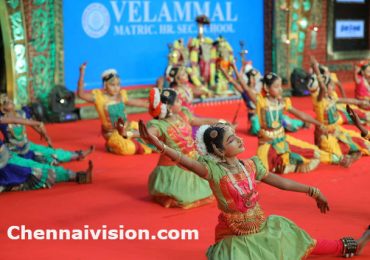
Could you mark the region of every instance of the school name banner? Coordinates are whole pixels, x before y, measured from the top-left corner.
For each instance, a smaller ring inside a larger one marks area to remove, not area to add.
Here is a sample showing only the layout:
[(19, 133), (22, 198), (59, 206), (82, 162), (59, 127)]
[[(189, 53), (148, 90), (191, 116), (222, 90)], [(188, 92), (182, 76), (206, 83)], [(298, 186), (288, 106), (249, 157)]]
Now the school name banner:
[(63, 2), (65, 62), (65, 75), (67, 88), (72, 90), (76, 89), (80, 63), (87, 62), (87, 66), (85, 78), (86, 89), (101, 87), (101, 74), (105, 69), (113, 68), (117, 70), (120, 75), (122, 85), (127, 86), (153, 84), (157, 78), (163, 74), (166, 67), (169, 50), (168, 46), (175, 40), (182, 38), (186, 44), (189, 39), (197, 36), (198, 29), (195, 19), (198, 15), (206, 14), (212, 23), (205, 27), (205, 36), (215, 39), (221, 35), (230, 43), (234, 50), (234, 54), (240, 62), (239, 54), (240, 50), (239, 42), (243, 41), (248, 52), (246, 60), (252, 60), (255, 67), (262, 70), (264, 53), (263, 48), (264, 35), (263, 22), (263, 1), (258, 0), (210, 1), (129, 1), (87, 0), (81, 1), (67, 0)]

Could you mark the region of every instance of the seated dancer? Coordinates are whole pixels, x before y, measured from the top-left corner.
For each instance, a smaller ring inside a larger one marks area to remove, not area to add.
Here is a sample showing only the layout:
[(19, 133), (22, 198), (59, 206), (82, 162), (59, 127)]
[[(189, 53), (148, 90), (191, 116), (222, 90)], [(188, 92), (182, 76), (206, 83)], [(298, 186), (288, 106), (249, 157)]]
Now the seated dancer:
[[(259, 72), (250, 65), (244, 66), (243, 78), (246, 84), (238, 84), (234, 85), (235, 89), (240, 93), (245, 104), (248, 109), (248, 117), (250, 125), (249, 133), (253, 135), (257, 135), (261, 127), (259, 123), (258, 117), (256, 113), (256, 106), (254, 102), (248, 97), (247, 90), (243, 88), (245, 87), (249, 88), (249, 91), (253, 91), (256, 95), (261, 92), (262, 88), (258, 86), (260, 81), (262, 80)], [(304, 126), (304, 122), (300, 120), (291, 118), (287, 115), (283, 114), (282, 118), (283, 122), (283, 126), (285, 130), (290, 132), (294, 132), (298, 130)]]
[[(174, 149), (180, 151), (190, 157), (196, 159), (198, 155), (192, 135), (192, 126), (198, 126), (205, 123), (214, 123), (218, 121), (217, 119), (205, 118), (199, 118), (191, 114), (187, 108), (181, 107), (180, 102), (175, 91), (171, 89), (164, 89), (160, 95), (158, 88), (152, 88), (150, 95), (150, 105), (149, 112), (155, 118), (148, 122), (149, 132)], [(155, 201), (166, 207), (180, 207), (186, 209), (199, 206), (214, 200), (208, 183), (204, 180), (182, 168), (178, 167), (175, 162), (171, 160), (166, 156), (162, 154), (156, 167), (149, 177), (149, 191)]]
[(230, 77), (229, 80), (234, 86), (243, 85), (238, 87), (244, 89), (250, 100), (256, 104), (256, 113), (261, 127), (258, 133), (259, 143), (257, 154), (266, 168), (275, 173), (304, 172), (308, 172), (314, 169), (319, 165), (320, 161), (330, 163), (334, 160), (328, 153), (322, 151), (314, 145), (302, 141), (285, 134), (282, 117), (283, 113), (287, 111), (306, 122), (315, 124), (320, 126), (323, 125), (307, 114), (292, 107), (291, 102), (289, 98), (282, 98), (281, 78), (273, 73), (266, 74), (263, 79), (263, 93), (256, 93), (246, 86), (244, 81), (238, 72), (234, 63), (234, 72), (237, 77), (237, 81)]
[(370, 239), (370, 226), (358, 240), (348, 237), (336, 240), (316, 240), (291, 221), (283, 217), (274, 215), (266, 217), (259, 204), (259, 194), (256, 188), (256, 179), (283, 190), (306, 193), (316, 201), (318, 207), (322, 213), (326, 213), (329, 209), (328, 203), (325, 197), (318, 188), (308, 186), (279, 176), (268, 172), (259, 158), (255, 157), (241, 161), (237, 156), (245, 150), (242, 139), (237, 136), (232, 128), (225, 124), (217, 124), (209, 126), (201, 126), (197, 134), (198, 152), (203, 155), (196, 160), (168, 146), (149, 131), (141, 120), (139, 126), (142, 138), (156, 146), (162, 153), (198, 176), (207, 180), (218, 203), (218, 207), (221, 212), (219, 216), (216, 231), (215, 243), (208, 249), (207, 254), (208, 259), (216, 260), (233, 259), (248, 259), (252, 260), (259, 259), (301, 259), (309, 255), (341, 255), (348, 257), (359, 255)]
[[(107, 151), (115, 154), (122, 155), (149, 154), (153, 151), (148, 146), (136, 138), (131, 138), (132, 132), (130, 131), (138, 128), (137, 122), (132, 122), (128, 123), (125, 111), (125, 106), (148, 107), (148, 103), (144, 101), (136, 99), (128, 99), (126, 90), (121, 90), (119, 74), (114, 69), (106, 70), (102, 75), (103, 89), (95, 89), (90, 92), (86, 92), (84, 89), (84, 78), (86, 66), (86, 62), (80, 66), (80, 74), (78, 82), (78, 89), (77, 93), (79, 97), (87, 102), (94, 103), (102, 124), (101, 130), (102, 134), (106, 141), (106, 147)], [(127, 136), (122, 136), (115, 128), (118, 118), (122, 118), (128, 126)]]
[[(333, 90), (332, 95), (334, 98), (338, 98), (337, 92), (335, 90), (337, 86), (342, 98), (346, 98), (345, 92), (343, 87), (341, 83), (337, 77), (335, 73), (331, 73), (328, 67), (323, 65), (319, 65), (319, 69), (320, 73), (330, 79), (330, 80), (333, 85)], [(346, 108), (346, 104), (342, 103), (337, 103), (336, 106), (338, 113), (340, 117), (337, 123), (340, 124), (353, 124), (350, 116), (347, 112)], [(355, 105), (352, 105), (352, 108), (360, 118), (363, 122), (370, 122), (370, 112)], [(318, 87), (316, 76), (314, 73), (309, 82), (308, 88), (314, 92)], [(311, 86), (314, 84), (316, 86)]]
[(361, 154), (366, 155), (370, 155), (370, 142), (362, 139), (358, 133), (345, 129), (338, 124), (339, 117), (336, 104), (338, 103), (342, 103), (358, 105), (366, 105), (367, 100), (361, 100), (346, 98), (339, 98), (335, 95), (333, 95), (334, 91), (330, 78), (322, 75), (319, 70), (317, 62), (314, 57), (311, 57), (312, 66), (318, 81), (318, 87), (316, 91), (311, 90), (315, 112), (317, 120), (326, 126), (325, 131), (317, 127), (315, 130), (315, 143), (323, 150), (339, 158), (346, 158), (348, 165), (360, 158)]
[[(73, 152), (60, 149), (53, 149), (52, 146), (51, 141), (47, 134), (43, 123), (38, 121), (32, 120), (30, 111), (26, 107), (21, 110), (16, 110), (14, 103), (6, 94), (0, 94), (0, 130), (4, 137), (4, 141), (10, 152), (15, 153), (19, 156), (24, 158), (29, 159), (43, 163), (52, 164), (57, 164), (61, 162), (67, 162), (75, 160), (81, 160), (94, 151), (94, 146), (92, 146), (88, 149), (84, 151), (77, 151)], [(40, 134), (48, 143), (49, 147), (36, 144), (28, 140), (26, 125), (30, 126)]]
[[(370, 63), (369, 61), (365, 61), (356, 66), (355, 65), (355, 70), (354, 77), (356, 86), (355, 89), (355, 98), (362, 100), (370, 100)], [(360, 107), (370, 111), (370, 106), (367, 105)]]
[(351, 118), (354, 123), (355, 126), (360, 130), (361, 134), (362, 137), (370, 141), (370, 132), (362, 123), (359, 117), (353, 109), (348, 105), (346, 107), (349, 114)]
[(92, 183), (92, 168), (93, 166), (90, 160), (88, 170), (76, 172), (62, 168), (62, 167), (51, 166), (48, 164), (43, 164), (30, 159), (26, 159), (19, 156), (15, 153), (10, 152), (5, 144), (0, 140), (0, 192), (7, 191), (17, 191), (32, 190), (44, 188), (49, 188), (56, 182), (75, 181), (79, 183)]

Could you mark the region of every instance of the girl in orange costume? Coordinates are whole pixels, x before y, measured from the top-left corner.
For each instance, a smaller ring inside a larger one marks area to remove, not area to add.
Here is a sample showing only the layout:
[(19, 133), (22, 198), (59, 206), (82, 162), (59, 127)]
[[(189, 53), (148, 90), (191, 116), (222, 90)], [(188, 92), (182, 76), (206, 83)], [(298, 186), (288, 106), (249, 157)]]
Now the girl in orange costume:
[[(103, 89), (95, 89), (90, 92), (86, 92), (84, 89), (84, 78), (86, 66), (85, 63), (80, 66), (80, 74), (78, 82), (78, 97), (86, 101), (87, 102), (94, 103), (102, 124), (102, 134), (106, 141), (106, 150), (112, 153), (122, 155), (145, 154), (149, 154), (153, 151), (148, 146), (139, 140), (131, 137), (133, 131), (138, 129), (137, 122), (133, 122), (127, 123), (127, 117), (125, 111), (126, 106), (148, 107), (147, 103), (140, 100), (128, 99), (126, 90), (121, 89), (119, 76), (115, 70), (111, 69), (102, 73)], [(126, 132), (127, 135), (123, 136), (115, 129), (119, 118), (123, 119), (128, 130)]]

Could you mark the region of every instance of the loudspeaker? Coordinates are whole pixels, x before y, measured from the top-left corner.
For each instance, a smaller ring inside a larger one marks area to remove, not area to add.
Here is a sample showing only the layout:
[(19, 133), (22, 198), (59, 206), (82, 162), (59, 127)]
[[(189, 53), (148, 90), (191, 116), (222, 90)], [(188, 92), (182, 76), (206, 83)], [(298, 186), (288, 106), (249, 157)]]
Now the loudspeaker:
[(292, 95), (297, 96), (306, 96), (310, 95), (310, 91), (308, 89), (309, 74), (307, 72), (300, 68), (295, 68), (291, 74), (291, 79), (292, 91)]
[(53, 113), (48, 116), (48, 121), (51, 122), (62, 122), (75, 121), (79, 119), (78, 114), (74, 112), (62, 112), (58, 113)]
[(51, 112), (55, 113), (66, 112), (64, 113), (71, 112), (75, 109), (75, 94), (71, 91), (70, 91), (64, 86), (60, 85), (56, 85), (54, 89), (51, 91), (49, 95), (50, 105)]
[(75, 96), (74, 92), (70, 91), (64, 86), (60, 85), (56, 85), (49, 95), (49, 102), (50, 110), (47, 117), (49, 122), (61, 122), (74, 121), (79, 119), (78, 114), (75, 110)]

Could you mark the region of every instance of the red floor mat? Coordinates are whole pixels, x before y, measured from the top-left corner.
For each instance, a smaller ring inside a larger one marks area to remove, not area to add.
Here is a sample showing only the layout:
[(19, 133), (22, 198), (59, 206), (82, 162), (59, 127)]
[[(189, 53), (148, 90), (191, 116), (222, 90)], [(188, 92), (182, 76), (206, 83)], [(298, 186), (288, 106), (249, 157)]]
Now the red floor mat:
[[(103, 140), (100, 135), (100, 128), (98, 120), (91, 120), (71, 123), (47, 125), (47, 128), (55, 146), (74, 150), (88, 147), (91, 143), (96, 145), (96, 151), (89, 158), (94, 161), (94, 182), (90, 185), (78, 185), (74, 183), (64, 183), (55, 185), (52, 189), (27, 192), (0, 193), (1, 222), (0, 227), (0, 259), (178, 259), (204, 259), (207, 248), (213, 243), (218, 211), (215, 204), (189, 210), (173, 209), (164, 209), (150, 200), (147, 191), (147, 180), (151, 171), (155, 166), (158, 158), (157, 154), (142, 156), (120, 157), (105, 152)], [(358, 237), (370, 223), (369, 158), (365, 157), (348, 169), (327, 165), (320, 165), (316, 171), (308, 174), (288, 174), (288, 178), (319, 187), (328, 199), (331, 210), (327, 215), (320, 214), (313, 200), (306, 195), (278, 190), (263, 184), (259, 186), (262, 206), (267, 214), (275, 214), (290, 218), (315, 238), (335, 239), (349, 235)], [(154, 233), (161, 229), (199, 229), (199, 240), (104, 240), (62, 241), (30, 240), (25, 241), (8, 239), (7, 229), (14, 225), (24, 225), (29, 229), (84, 229), (85, 224), (90, 228), (119, 228), (122, 224), (124, 229), (147, 229)], [(235, 101), (210, 105), (205, 104), (196, 107), (196, 113), (205, 116), (217, 116), (231, 121), (238, 106)], [(238, 117), (238, 132), (245, 140), (247, 149), (243, 157), (254, 155), (257, 147), (257, 138), (245, 135), (247, 129), (246, 112), (243, 106)], [(312, 106), (309, 98), (293, 98), (293, 104), (311, 114)], [(293, 135), (313, 143), (313, 128), (303, 130)], [(67, 163), (65, 166), (75, 170), (87, 168), (87, 161)], [(370, 259), (370, 245), (364, 251), (362, 256), (355, 259)], [(134, 115), (130, 119), (150, 119), (147, 115)], [(333, 257), (310, 257), (314, 259), (338, 259)], [(38, 137), (32, 133), (31, 138), (37, 142)]]

